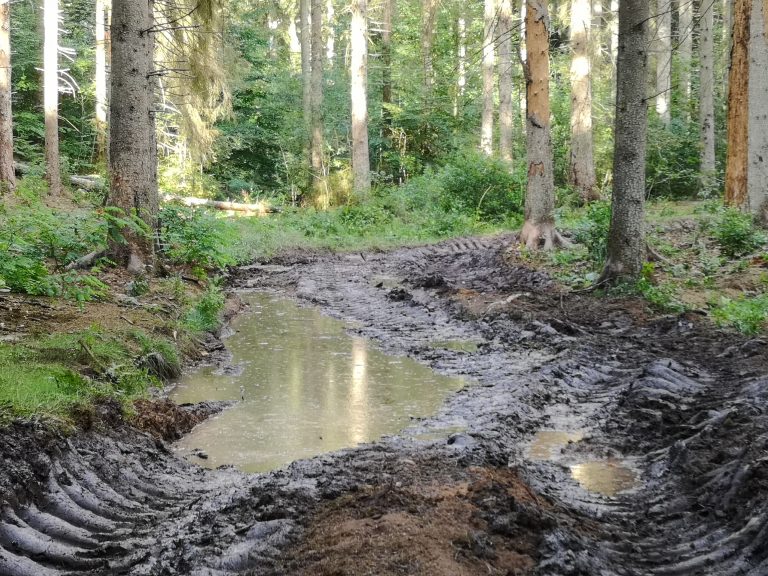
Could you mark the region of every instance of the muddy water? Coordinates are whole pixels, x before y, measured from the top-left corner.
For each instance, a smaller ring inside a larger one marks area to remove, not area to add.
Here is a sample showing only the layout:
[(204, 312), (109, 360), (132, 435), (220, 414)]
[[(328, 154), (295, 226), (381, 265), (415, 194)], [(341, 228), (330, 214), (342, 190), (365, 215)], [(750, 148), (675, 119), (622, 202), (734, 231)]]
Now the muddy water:
[[(183, 378), (170, 397), (178, 403), (212, 400), (238, 400), (236, 405), (199, 426), (177, 444), (177, 450), (197, 463), (209, 467), (231, 464), (246, 472), (260, 472), (280, 467), (292, 461), (374, 440), (385, 434), (396, 433), (408, 425), (412, 417), (428, 416), (435, 411), (449, 394), (463, 386), (463, 379), (442, 376), (408, 358), (386, 356), (364, 339), (347, 335), (343, 322), (326, 317), (314, 310), (301, 308), (289, 301), (262, 294), (244, 296), (251, 309), (236, 319), (232, 326), (234, 334), (225, 342), (233, 357), (230, 369), (204, 368)], [(202, 451), (206, 459), (197, 456)]]
[[(621, 461), (616, 459), (603, 459), (578, 462), (568, 466), (572, 478), (580, 484), (586, 490), (611, 497), (635, 487), (637, 480), (635, 473)], [(567, 446), (582, 441), (585, 436), (583, 431), (570, 432), (554, 430), (541, 430), (535, 434), (528, 449), (528, 455), (533, 460), (561, 461), (574, 458), (563, 454)]]

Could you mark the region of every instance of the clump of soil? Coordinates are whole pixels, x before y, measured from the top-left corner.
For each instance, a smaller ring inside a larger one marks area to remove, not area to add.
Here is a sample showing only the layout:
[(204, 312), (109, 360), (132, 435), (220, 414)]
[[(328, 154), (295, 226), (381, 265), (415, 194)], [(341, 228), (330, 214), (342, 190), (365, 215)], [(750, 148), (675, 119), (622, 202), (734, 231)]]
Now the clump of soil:
[(197, 404), (180, 406), (167, 399), (159, 399), (153, 400), (139, 399), (134, 402), (134, 406), (137, 412), (132, 421), (133, 425), (159, 439), (170, 442), (177, 440), (190, 431), (197, 425), (212, 415), (219, 412), (231, 404), (227, 402), (206, 402)]
[(465, 479), (443, 473), (407, 484), (399, 482), (365, 487), (361, 490), (325, 504), (315, 517), (300, 548), (294, 552), (295, 561), (287, 568), (286, 573), (317, 576), (374, 574), (431, 576), (436, 574), (476, 576), (492, 574), (512, 575), (533, 573), (542, 532), (553, 527), (555, 520), (538, 504), (539, 500), (511, 470), (477, 467), (468, 469)]

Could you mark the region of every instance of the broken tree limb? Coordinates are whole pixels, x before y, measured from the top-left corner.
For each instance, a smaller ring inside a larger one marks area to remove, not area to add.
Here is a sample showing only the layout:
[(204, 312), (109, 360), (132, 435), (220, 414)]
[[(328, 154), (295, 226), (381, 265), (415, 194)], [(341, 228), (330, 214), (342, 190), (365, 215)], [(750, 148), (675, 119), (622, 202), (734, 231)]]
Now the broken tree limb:
[(167, 202), (173, 201), (182, 203), (187, 206), (200, 206), (212, 208), (219, 210), (250, 213), (263, 215), (269, 213), (279, 212), (278, 208), (270, 206), (266, 202), (248, 203), (239, 203), (228, 201), (221, 201), (205, 199), (193, 197), (187, 197), (170, 194), (163, 194), (162, 199)]

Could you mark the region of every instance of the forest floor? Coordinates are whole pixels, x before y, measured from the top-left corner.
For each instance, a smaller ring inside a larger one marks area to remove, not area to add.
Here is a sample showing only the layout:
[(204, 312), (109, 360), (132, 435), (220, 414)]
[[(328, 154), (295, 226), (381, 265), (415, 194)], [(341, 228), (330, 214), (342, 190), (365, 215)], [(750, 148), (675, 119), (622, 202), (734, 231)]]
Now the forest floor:
[[(665, 313), (666, 298), (654, 307), (635, 295), (600, 295), (568, 289), (553, 271), (554, 264), (514, 250), (511, 235), (451, 240), (431, 246), (358, 253), (294, 250), (234, 271), (231, 288), (276, 292), (345, 320), (389, 354), (408, 355), (442, 373), (463, 375), (473, 383), (449, 398), (436, 415), (413, 423), (411, 433), (299, 462), (269, 474), (247, 475), (232, 469), (206, 470), (175, 458), (164, 442), (189, 428), (188, 410), (153, 406), (163, 425), (146, 425), (151, 435), (126, 422), (114, 402), (97, 403), (81, 430), (64, 432), (37, 421), (11, 421), (0, 436), (0, 574), (310, 574), (314, 575), (647, 574), (765, 575), (768, 563), (768, 341), (717, 328), (696, 304)], [(761, 295), (763, 260), (756, 260), (740, 270), (752, 289)], [(674, 221), (670, 243), (685, 254), (687, 227)], [(30, 313), (10, 317), (9, 306), (0, 319), (16, 333)], [(435, 347), (434, 342), (473, 341), (473, 348)], [(63, 322), (43, 307), (33, 321)], [(214, 338), (200, 349), (222, 361)], [(701, 281), (702, 290), (735, 275)], [(675, 278), (671, 264), (655, 272)], [(219, 407), (198, 408), (195, 419)], [(578, 262), (569, 274), (580, 274)]]

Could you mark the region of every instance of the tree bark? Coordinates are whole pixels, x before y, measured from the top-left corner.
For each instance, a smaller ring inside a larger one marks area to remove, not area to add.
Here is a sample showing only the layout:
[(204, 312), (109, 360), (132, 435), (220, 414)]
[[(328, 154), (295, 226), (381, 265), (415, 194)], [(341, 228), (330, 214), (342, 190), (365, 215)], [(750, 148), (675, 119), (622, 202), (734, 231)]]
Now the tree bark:
[(333, 68), (335, 59), (335, 35), (334, 20), (335, 12), (333, 0), (326, 0), (326, 7), (327, 20), (326, 25), (327, 30), (326, 39), (326, 57), (329, 68)]
[[(678, 5), (678, 45), (680, 80), (680, 85), (682, 86), (683, 102), (683, 109), (689, 114), (691, 91), (691, 65), (693, 41), (693, 11), (694, 9), (692, 0), (679, 0)], [(714, 9), (710, 9), (710, 14)]]
[(303, 116), (308, 135), (311, 122), (311, 47), (311, 17), (310, 0), (300, 0), (300, 41), (303, 96)]
[(423, 68), (423, 77), (425, 109), (428, 109), (431, 105), (434, 80), (433, 59), (433, 44), (436, 14), (438, 4), (437, 0), (421, 0), (422, 16), (421, 45)]
[(113, 0), (113, 10), (111, 48), (112, 63), (111, 80), (111, 93), (120, 96), (110, 100), (110, 190), (108, 205), (120, 209), (126, 216), (135, 215), (143, 221), (150, 233), (141, 235), (129, 226), (118, 230), (124, 241), (111, 240), (109, 250), (111, 259), (134, 273), (142, 273), (153, 268), (154, 262), (153, 234), (156, 229), (158, 202), (156, 133), (155, 135), (153, 50), (154, 46), (153, 19), (153, 5), (151, 0)]
[(0, 195), (8, 191), (14, 191), (16, 184), (15, 174), (13, 164), (13, 130), (12, 107), (11, 62), (10, 27), (11, 19), (10, 0), (0, 0)]
[(768, 224), (768, 0), (753, 0), (750, 26), (749, 59), (750, 64), (749, 79), (748, 165), (748, 209), (762, 224)]
[(721, 72), (722, 70), (722, 99), (727, 110), (727, 100), (732, 46), (733, 18), (734, 5), (733, 0), (723, 0), (722, 11), (722, 45), (725, 49), (721, 52), (722, 56)]
[(749, 59), (750, 19), (753, 0), (735, 0), (734, 8), (733, 39), (729, 84), (727, 123), (728, 129), (728, 144), (725, 181), (725, 204), (741, 208), (747, 206), (748, 192), (747, 184), (748, 180), (749, 92), (749, 74), (750, 70)]
[(323, 88), (323, 32), (322, 28), (323, 16), (323, 0), (312, 0), (311, 5), (311, 123), (311, 142), (312, 200), (315, 205), (322, 209), (327, 209), (330, 205), (330, 197), (326, 186), (324, 154)]
[(526, 66), (527, 106), (527, 154), (528, 178), (525, 202), (525, 222), (519, 239), (529, 249), (550, 249), (565, 242), (556, 231), (554, 217), (555, 199), (553, 165), (553, 155), (551, 139), (549, 91), (549, 35), (550, 23), (546, 0), (527, 0), (525, 34), (528, 58)]
[(95, 110), (96, 150), (95, 158), (99, 162), (105, 162), (107, 154), (107, 91), (106, 58), (105, 0), (96, 0), (95, 11), (95, 94), (96, 101)]
[(353, 192), (356, 198), (364, 199), (369, 195), (371, 186), (368, 138), (367, 74), (368, 59), (367, 38), (367, 0), (354, 0), (352, 6), (350, 35), (351, 53), (350, 86), (351, 103)]
[(457, 62), (457, 74), (456, 97), (454, 103), (454, 116), (458, 117), (463, 108), (464, 98), (466, 87), (467, 48), (467, 19), (462, 8), (462, 13), (457, 19), (457, 46), (456, 50)]
[(43, 68), (45, 135), (45, 147), (46, 177), (51, 195), (59, 195), (63, 189), (61, 181), (58, 124), (58, 0), (44, 0), (44, 49)]
[(383, 13), (381, 39), (382, 83), (382, 107), (383, 131), (383, 139), (388, 149), (391, 148), (392, 135), (392, 119), (391, 106), (393, 102), (392, 81), (392, 24), (395, 0), (384, 0), (383, 5)]
[(646, 138), (647, 126), (647, 112), (646, 85), (648, 61), (647, 54), (649, 6), (647, 0), (621, 0), (619, 7), (619, 41), (617, 65), (617, 90), (614, 147), (612, 214), (607, 249), (607, 259), (599, 282), (609, 282), (624, 278), (636, 278), (641, 274), (646, 252), (644, 221)]
[(671, 5), (671, 0), (657, 0), (657, 49), (656, 72), (656, 110), (663, 124), (668, 127), (671, 121), (671, 68), (672, 58), (671, 25), (672, 20)]
[(704, 195), (708, 196), (715, 186), (716, 167), (715, 144), (714, 71), (714, 7), (703, 4), (699, 20), (700, 37), (700, 112), (701, 155), (700, 162), (701, 181)]
[(571, 16), (570, 37), (572, 53), (572, 60), (570, 72), (571, 90), (571, 146), (569, 168), (569, 183), (576, 189), (583, 203), (588, 203), (599, 198), (596, 183), (593, 149), (592, 118), (592, 100), (590, 40), (591, 36), (590, 31), (592, 19), (591, 8), (591, 0), (571, 0)]
[(500, 5), (497, 29), (498, 47), (499, 126), (499, 157), (506, 162), (511, 163), (513, 159), (513, 132), (514, 128), (513, 91), (512, 58), (513, 6), (511, 0), (501, 0)]
[(491, 156), (493, 152), (494, 95), (494, 77), (495, 57), (494, 52), (495, 4), (495, 0), (484, 0), (484, 30), (482, 52), (482, 91), (483, 101), (481, 121), (481, 136), (480, 149), (487, 156)]

